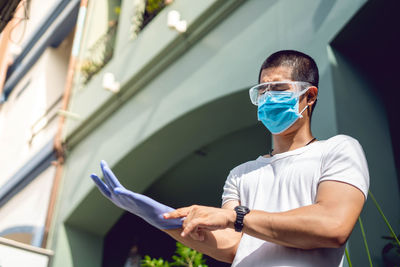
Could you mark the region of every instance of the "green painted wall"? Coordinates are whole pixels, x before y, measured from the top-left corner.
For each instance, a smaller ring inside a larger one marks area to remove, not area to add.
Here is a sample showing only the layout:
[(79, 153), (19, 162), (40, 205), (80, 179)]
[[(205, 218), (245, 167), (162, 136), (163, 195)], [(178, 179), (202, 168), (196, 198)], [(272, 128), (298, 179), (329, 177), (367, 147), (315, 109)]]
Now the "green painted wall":
[[(335, 87), (335, 97), (337, 104), (336, 110), (339, 132), (351, 135), (359, 140), (362, 145), (366, 155), (368, 162), (370, 174), (370, 189), (377, 198), (385, 211), (388, 218), (393, 224), (398, 231), (399, 212), (397, 208), (394, 209), (393, 203), (399, 203), (398, 184), (388, 123), (386, 119), (385, 110), (382, 100), (376, 95), (376, 89), (368, 83), (361, 73), (359, 73), (338, 51), (332, 51), (332, 68)], [(368, 200), (361, 216), (366, 231), (374, 265), (379, 267), (382, 263), (381, 260), (381, 249), (388, 242), (380, 237), (390, 234), (383, 220), (380, 216), (371, 199)], [(362, 237), (359, 229), (357, 225), (350, 241), (349, 251), (354, 258), (357, 266), (368, 266), (367, 255), (360, 241)]]
[(68, 226), (61, 226), (58, 231), (57, 242), (57, 256), (54, 257), (50, 266), (69, 267), (73, 267), (101, 266), (102, 256), (103, 236), (96, 236), (91, 234), (86, 231), (82, 231), (76, 228)]

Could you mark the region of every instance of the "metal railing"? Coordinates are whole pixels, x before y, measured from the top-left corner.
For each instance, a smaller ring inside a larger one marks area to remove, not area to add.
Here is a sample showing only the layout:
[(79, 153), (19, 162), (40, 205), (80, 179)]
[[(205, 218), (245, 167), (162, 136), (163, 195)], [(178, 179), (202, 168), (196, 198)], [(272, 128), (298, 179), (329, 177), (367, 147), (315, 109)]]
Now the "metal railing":
[(41, 132), (51, 123), (56, 119), (59, 114), (58, 113), (59, 108), (62, 100), (63, 95), (60, 95), (46, 110), (31, 126), (30, 129), (30, 136), (28, 142), (29, 145), (31, 145), (35, 137)]

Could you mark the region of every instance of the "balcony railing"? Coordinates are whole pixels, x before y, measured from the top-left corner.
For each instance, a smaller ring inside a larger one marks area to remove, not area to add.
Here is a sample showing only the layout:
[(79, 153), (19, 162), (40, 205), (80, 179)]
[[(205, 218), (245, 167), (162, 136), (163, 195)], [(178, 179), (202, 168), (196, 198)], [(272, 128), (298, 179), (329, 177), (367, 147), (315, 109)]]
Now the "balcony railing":
[(0, 237), (0, 266), (3, 267), (28, 266), (33, 267), (47, 267), (50, 265), (50, 261), (53, 255), (53, 251), (41, 248), (36, 247), (22, 243), (12, 240)]

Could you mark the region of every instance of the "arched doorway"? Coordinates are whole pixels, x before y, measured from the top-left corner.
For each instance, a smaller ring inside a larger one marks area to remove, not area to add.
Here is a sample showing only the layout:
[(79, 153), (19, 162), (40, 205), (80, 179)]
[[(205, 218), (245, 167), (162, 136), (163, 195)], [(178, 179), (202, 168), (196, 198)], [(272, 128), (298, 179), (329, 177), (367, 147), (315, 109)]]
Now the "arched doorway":
[[(252, 120), (251, 125), (226, 134), (207, 144), (197, 148), (163, 174), (144, 191), (146, 195), (175, 208), (195, 204), (206, 205), (218, 207), (221, 205), (221, 197), (225, 180), (230, 170), (239, 164), (254, 159), (268, 151), (271, 146), (269, 133), (264, 126), (257, 122), (255, 113), (247, 120)], [(105, 236), (104, 241), (103, 266), (124, 266), (128, 256), (140, 256), (149, 255), (154, 258), (160, 257), (170, 260), (175, 250), (175, 241), (167, 235), (149, 225), (139, 218), (129, 213), (124, 213)], [(230, 266), (227, 264), (221, 263), (210, 258), (206, 257), (208, 266)], [(162, 151), (166, 157), (176, 151)], [(240, 95), (243, 101), (247, 101), (242, 91)]]

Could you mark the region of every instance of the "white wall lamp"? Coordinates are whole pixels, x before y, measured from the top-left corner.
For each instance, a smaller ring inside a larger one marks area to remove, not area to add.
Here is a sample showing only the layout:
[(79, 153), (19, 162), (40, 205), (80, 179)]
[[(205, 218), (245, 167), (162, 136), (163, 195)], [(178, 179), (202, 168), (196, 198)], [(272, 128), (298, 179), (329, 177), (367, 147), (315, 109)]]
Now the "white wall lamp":
[(108, 72), (104, 74), (102, 84), (103, 88), (112, 92), (113, 93), (118, 93), (120, 90), (120, 83), (116, 81), (115, 77), (113, 73)]
[(169, 28), (177, 30), (180, 33), (186, 32), (187, 28), (187, 23), (185, 20), (181, 20), (179, 11), (174, 10), (170, 10), (172, 11), (169, 11), (167, 19), (167, 24)]

